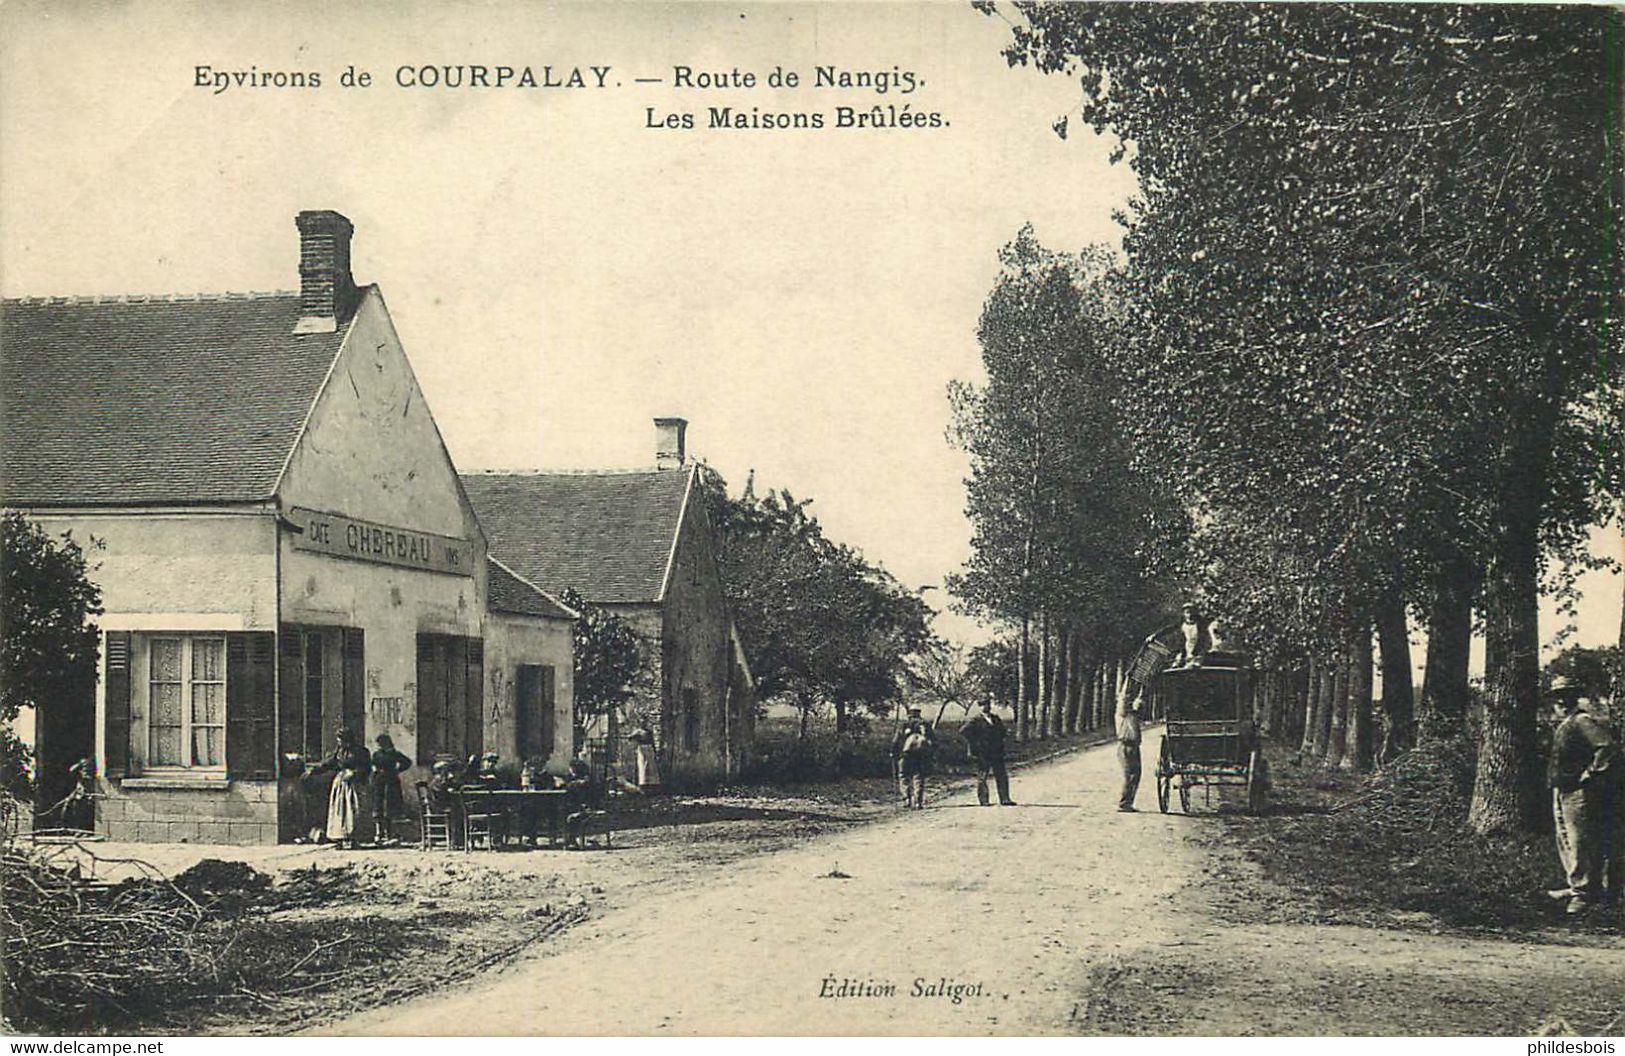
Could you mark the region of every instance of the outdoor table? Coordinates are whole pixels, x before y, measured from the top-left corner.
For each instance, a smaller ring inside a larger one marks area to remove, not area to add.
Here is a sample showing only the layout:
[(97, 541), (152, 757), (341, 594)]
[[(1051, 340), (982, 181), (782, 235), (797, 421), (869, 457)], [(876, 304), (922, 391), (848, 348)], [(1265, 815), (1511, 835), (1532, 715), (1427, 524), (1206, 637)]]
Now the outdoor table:
[(538, 814), (545, 813), (548, 821), (548, 839), (550, 845), (556, 844), (564, 805), (570, 793), (567, 789), (491, 789), (484, 792), (494, 806), (510, 818), (509, 834), (536, 837), (535, 824)]

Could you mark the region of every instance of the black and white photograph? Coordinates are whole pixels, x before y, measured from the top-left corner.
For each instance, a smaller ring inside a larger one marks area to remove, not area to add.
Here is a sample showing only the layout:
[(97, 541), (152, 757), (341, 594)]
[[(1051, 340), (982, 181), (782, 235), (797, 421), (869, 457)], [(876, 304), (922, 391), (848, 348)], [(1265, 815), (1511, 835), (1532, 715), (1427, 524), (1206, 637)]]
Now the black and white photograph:
[(750, 2), (7, 0), (0, 17), (0, 1022), (13, 1052), (164, 1054), (162, 1039), (337, 1038), (380, 1054), (415, 1038), (471, 1038), (506, 1053), (558, 1038), (1083, 1038), (1110, 1051), (1174, 1051), (1189, 1038), (1491, 1038), (1527, 1056), (1614, 1052), (1625, 1012), (1625, 8), (1592, 3)]

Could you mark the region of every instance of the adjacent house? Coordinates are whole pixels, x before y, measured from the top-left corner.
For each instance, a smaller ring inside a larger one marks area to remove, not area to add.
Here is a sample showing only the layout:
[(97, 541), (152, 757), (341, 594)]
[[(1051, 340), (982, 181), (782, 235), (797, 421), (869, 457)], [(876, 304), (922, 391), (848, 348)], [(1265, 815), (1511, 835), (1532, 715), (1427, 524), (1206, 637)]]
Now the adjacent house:
[(86, 754), (101, 761), (95, 826), (112, 838), (247, 843), (288, 841), (320, 821), (326, 795), (298, 777), (300, 762), (328, 754), (341, 725), (362, 733), (369, 747), (384, 732), (415, 762), (407, 788), (433, 760), (495, 749), (507, 757), (542, 754), (558, 772), (569, 763), (573, 615), (530, 577), (493, 556), (405, 355), (381, 292), (351, 279), (351, 222), (333, 211), (299, 213), (299, 292), (192, 297), (46, 298), (5, 302), (0, 502), (96, 548), (89, 554), (105, 607), (100, 677), (94, 693), (38, 717), (40, 767), (49, 780)]
[[(649, 715), (661, 769), (666, 781), (701, 783), (736, 776), (750, 752), (754, 727), (754, 688), (730, 614), (714, 550), (715, 540), (699, 487), (698, 468), (685, 459), (686, 421), (676, 418), (656, 419), (656, 468), (630, 471), (574, 472), (495, 472), (464, 474), (463, 484), (496, 558), (533, 583), (558, 595), (573, 589), (587, 602), (615, 612), (631, 625), (642, 643), (643, 673), (634, 685), (627, 726)], [(623, 742), (612, 750), (625, 761), (627, 749)]]

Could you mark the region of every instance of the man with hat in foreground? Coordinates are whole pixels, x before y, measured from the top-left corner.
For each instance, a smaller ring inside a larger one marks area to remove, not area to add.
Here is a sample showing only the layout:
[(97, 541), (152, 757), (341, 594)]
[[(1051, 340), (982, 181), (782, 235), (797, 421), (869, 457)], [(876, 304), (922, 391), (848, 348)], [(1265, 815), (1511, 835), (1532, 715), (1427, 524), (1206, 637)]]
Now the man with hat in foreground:
[(930, 754), (934, 746), (934, 729), (922, 718), (920, 708), (910, 706), (908, 710), (908, 717), (899, 727), (893, 739), (892, 755), (905, 808), (923, 809), (926, 775), (929, 765)]
[(1570, 887), (1554, 894), (1568, 897), (1566, 911), (1571, 915), (1582, 915), (1604, 901), (1618, 901), (1625, 878), (1625, 850), (1622, 846), (1621, 769), (1617, 744), (1608, 726), (1580, 708), (1580, 686), (1561, 674), (1553, 678), (1548, 693), (1558, 725), (1554, 731), (1547, 775), (1552, 789), (1557, 851)]

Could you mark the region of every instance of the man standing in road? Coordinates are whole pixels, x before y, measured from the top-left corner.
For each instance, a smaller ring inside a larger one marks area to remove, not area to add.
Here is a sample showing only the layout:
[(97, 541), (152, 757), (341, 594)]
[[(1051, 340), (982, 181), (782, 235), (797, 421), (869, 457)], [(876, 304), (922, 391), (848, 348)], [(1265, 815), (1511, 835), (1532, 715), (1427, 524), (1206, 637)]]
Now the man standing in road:
[(995, 780), (1000, 805), (1016, 805), (1010, 797), (1008, 775), (1005, 763), (1005, 745), (1006, 733), (1002, 719), (995, 713), (992, 698), (984, 698), (977, 710), (960, 729), (976, 768), (978, 802), (983, 806), (989, 805), (988, 781), (990, 776)]
[(922, 719), (919, 707), (909, 707), (907, 720), (899, 726), (892, 745), (892, 753), (905, 808), (922, 809), (926, 775), (934, 742), (934, 729)]
[(1602, 901), (1618, 901), (1625, 870), (1625, 847), (1621, 847), (1625, 817), (1621, 817), (1621, 763), (1615, 738), (1604, 723), (1580, 709), (1580, 688), (1565, 676), (1555, 676), (1549, 689), (1556, 725), (1547, 774), (1553, 791), (1553, 807), (1558, 853), (1569, 885), (1567, 911), (1571, 916), (1587, 913)]
[(1134, 804), (1141, 776), (1141, 736), (1140, 713), (1141, 698), (1137, 695), (1131, 697), (1129, 683), (1126, 678), (1119, 682), (1117, 697), (1116, 724), (1119, 757), (1123, 773), (1123, 781), (1118, 807), (1121, 812), (1136, 812)]

